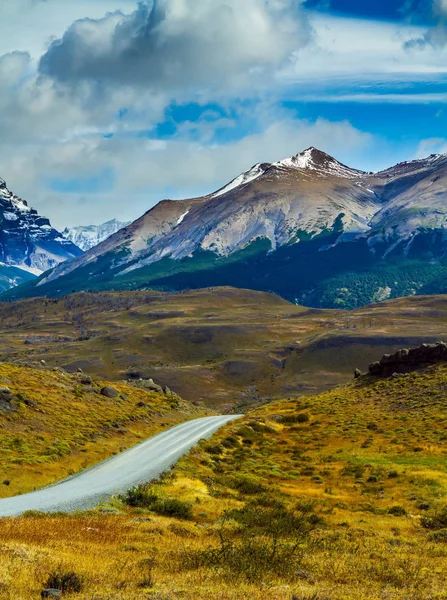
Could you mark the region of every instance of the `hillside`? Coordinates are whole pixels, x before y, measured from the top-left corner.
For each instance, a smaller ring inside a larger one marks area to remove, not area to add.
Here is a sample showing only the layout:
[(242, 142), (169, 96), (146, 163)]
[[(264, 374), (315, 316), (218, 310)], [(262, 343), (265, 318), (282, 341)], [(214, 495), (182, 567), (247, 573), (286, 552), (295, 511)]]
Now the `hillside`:
[(131, 446), (163, 429), (195, 416), (200, 416), (200, 409), (176, 396), (167, 395), (125, 383), (114, 383), (112, 393), (107, 396), (102, 393), (103, 387), (111, 387), (108, 383), (81, 373), (71, 374), (41, 364), (40, 369), (0, 363), (0, 483), (0, 497), (14, 496), (57, 481)]
[(225, 410), (238, 405), (242, 411), (271, 399), (314, 394), (349, 380), (356, 367), (366, 372), (370, 363), (382, 354), (394, 352), (400, 348), (447, 339), (447, 297), (418, 297), (389, 301), (350, 312), (311, 310), (291, 304), (274, 295), (231, 288), (214, 288), (172, 295), (153, 292), (128, 292), (72, 295), (56, 300), (42, 298), (0, 304), (1, 360), (22, 364), (38, 364), (43, 358), (51, 367), (62, 367), (73, 373), (80, 367), (87, 373), (111, 381), (145, 377), (170, 388), (186, 399), (205, 401), (207, 405)]
[(447, 155), (431, 155), (425, 159), (402, 163), (382, 172), (368, 173), (352, 169), (316, 148), (310, 148), (293, 157), (278, 162), (257, 164), (218, 191), (203, 197), (176, 201), (164, 200), (140, 218), (82, 255), (55, 268), (34, 282), (14, 290), (4, 297), (12, 299), (41, 295), (56, 297), (78, 290), (100, 290), (155, 289), (170, 291), (229, 285), (277, 293), (290, 301), (313, 307), (352, 309), (387, 299), (426, 293), (428, 289), (440, 293), (447, 291), (444, 283), (447, 278), (445, 233), (445, 192), (447, 180)]
[[(44, 582), (68, 575), (97, 599), (134, 600), (144, 597), (166, 600), (173, 598), (239, 600), (385, 600), (442, 600), (445, 596), (446, 575), (447, 475), (445, 463), (447, 365), (441, 364), (427, 370), (388, 379), (364, 378), (311, 398), (279, 402), (257, 409), (204, 442), (178, 465), (170, 475), (147, 487), (132, 490), (123, 498), (102, 509), (121, 514), (90, 513), (76, 516), (29, 515), (21, 518), (0, 520), (4, 559), (1, 574), (9, 592), (37, 597)], [(7, 573), (22, 572), (20, 579), (10, 578)], [(22, 569), (32, 561), (35, 569)]]

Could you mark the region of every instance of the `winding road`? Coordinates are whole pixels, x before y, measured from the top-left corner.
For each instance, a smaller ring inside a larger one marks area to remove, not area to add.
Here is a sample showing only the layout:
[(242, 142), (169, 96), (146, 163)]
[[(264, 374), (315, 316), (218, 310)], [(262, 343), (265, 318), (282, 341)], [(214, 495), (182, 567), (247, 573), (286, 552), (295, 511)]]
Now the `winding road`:
[(72, 512), (94, 508), (100, 503), (119, 493), (123, 493), (132, 486), (147, 482), (158, 477), (161, 473), (172, 466), (182, 456), (198, 443), (200, 439), (208, 438), (225, 424), (239, 417), (237, 416), (221, 416), (217, 417), (207, 417), (187, 422), (159, 434), (79, 474), (51, 486), (28, 494), (0, 500), (0, 517), (18, 516), (26, 511), (35, 510), (46, 512)]

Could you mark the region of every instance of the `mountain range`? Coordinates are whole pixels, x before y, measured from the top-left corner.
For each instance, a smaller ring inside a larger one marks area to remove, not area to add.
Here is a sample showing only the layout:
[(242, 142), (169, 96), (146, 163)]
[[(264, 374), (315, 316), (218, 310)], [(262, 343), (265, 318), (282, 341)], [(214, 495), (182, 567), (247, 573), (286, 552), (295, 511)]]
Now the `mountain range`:
[(432, 155), (424, 159), (401, 163), (382, 172), (370, 173), (350, 168), (317, 148), (310, 148), (293, 157), (274, 163), (259, 163), (218, 191), (203, 197), (177, 201), (164, 200), (137, 220), (81, 255), (60, 264), (36, 280), (8, 293), (13, 298), (34, 295), (59, 296), (74, 290), (137, 289), (149, 287), (171, 291), (212, 286), (230, 285), (274, 292), (291, 301), (311, 306), (352, 308), (398, 296), (447, 291), (447, 268), (444, 264), (446, 250), (447, 194), (447, 155)]
[(0, 290), (5, 290), (11, 287), (32, 279), (62, 262), (82, 254), (81, 249), (65, 238), (56, 230), (52, 227), (50, 222), (47, 218), (40, 216), (36, 210), (28, 206), (27, 202), (15, 195), (8, 189), (5, 181), (0, 178)]
[(130, 221), (124, 222), (118, 221), (116, 218), (99, 225), (80, 226), (74, 227), (68, 227), (63, 230), (62, 235), (67, 239), (84, 251), (87, 251), (100, 243), (121, 229), (131, 224)]

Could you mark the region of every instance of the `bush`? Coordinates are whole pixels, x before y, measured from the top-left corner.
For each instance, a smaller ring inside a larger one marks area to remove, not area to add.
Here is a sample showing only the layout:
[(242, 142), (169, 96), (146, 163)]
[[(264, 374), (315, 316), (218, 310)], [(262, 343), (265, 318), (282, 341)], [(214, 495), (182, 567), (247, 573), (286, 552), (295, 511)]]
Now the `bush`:
[(388, 514), (399, 517), (400, 516), (406, 516), (407, 514), (407, 512), (405, 508), (401, 506), (394, 506), (388, 509)]
[(431, 534), (428, 539), (434, 542), (438, 542), (447, 543), (447, 529), (441, 529)]
[(236, 475), (238, 476), (227, 477), (223, 483), (225, 485), (234, 490), (246, 495), (253, 495), (262, 494), (267, 492), (267, 488), (262, 484), (257, 481), (246, 476), (240, 475)]
[(135, 486), (129, 489), (123, 497), (122, 495), (122, 501), (127, 505), (132, 507), (145, 508), (149, 508), (158, 498), (148, 487), (143, 485), (138, 485), (140, 486)]
[(193, 517), (192, 510), (192, 506), (190, 503), (170, 498), (165, 498), (163, 499), (158, 499), (150, 506), (150, 510), (162, 516), (174, 517), (182, 519), (190, 519)]
[[(295, 581), (298, 577), (303, 555), (302, 543), (307, 539), (310, 532), (315, 526), (307, 516), (281, 507), (271, 509), (253, 505), (248, 505), (244, 508), (230, 511), (224, 514), (224, 524), (219, 534), (220, 546), (202, 551), (188, 550), (183, 553), (182, 560), (183, 567), (187, 569), (198, 569), (204, 567), (213, 569), (228, 581), (238, 579), (254, 583), (261, 581), (268, 575), (290, 581)], [(236, 522), (237, 530), (225, 528), (232, 522)]]
[(122, 501), (129, 506), (136, 508), (145, 508), (162, 516), (175, 517), (182, 519), (192, 519), (192, 504), (171, 498), (161, 498), (152, 492), (148, 486), (140, 485), (129, 489), (123, 497), (122, 495)]
[(301, 413), (297, 415), (288, 415), (284, 416), (281, 418), (281, 422), (285, 424), (293, 424), (297, 423), (301, 424), (308, 423), (310, 420), (310, 416), (306, 413)]
[(61, 568), (60, 568), (50, 574), (45, 584), (45, 588), (51, 588), (60, 590), (65, 593), (78, 593), (82, 591), (83, 587), (83, 579), (73, 571), (65, 571)]
[(423, 517), (421, 520), (421, 524), (424, 528), (434, 530), (438, 530), (447, 529), (447, 507), (445, 507), (433, 515)]

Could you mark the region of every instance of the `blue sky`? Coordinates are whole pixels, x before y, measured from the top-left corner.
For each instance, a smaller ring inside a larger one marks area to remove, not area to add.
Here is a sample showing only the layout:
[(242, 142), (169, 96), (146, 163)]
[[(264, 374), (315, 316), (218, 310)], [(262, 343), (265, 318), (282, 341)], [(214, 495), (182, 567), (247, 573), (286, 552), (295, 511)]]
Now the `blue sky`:
[(212, 192), (257, 162), (279, 160), (314, 145), (357, 168), (375, 170), (436, 152), (447, 152), (447, 0), (158, 0), (139, 4), (129, 0), (18, 0), (0, 8), (0, 19), (8, 25), (0, 43), (0, 174), (14, 191), (52, 219), (56, 226), (99, 223), (112, 218), (135, 219), (164, 197), (180, 198)]

